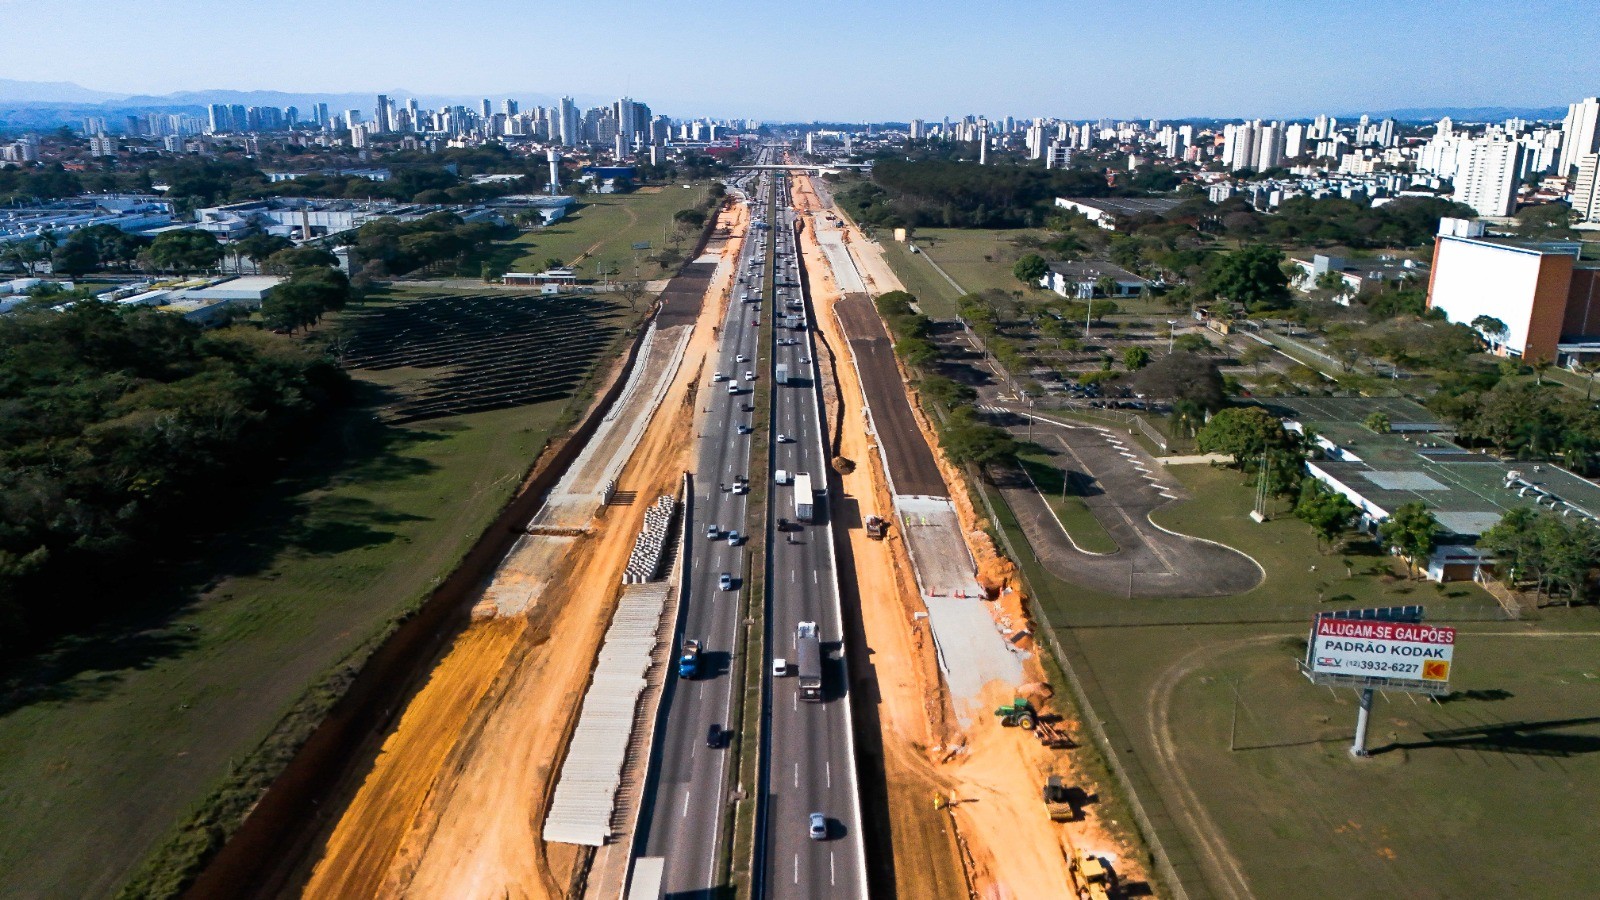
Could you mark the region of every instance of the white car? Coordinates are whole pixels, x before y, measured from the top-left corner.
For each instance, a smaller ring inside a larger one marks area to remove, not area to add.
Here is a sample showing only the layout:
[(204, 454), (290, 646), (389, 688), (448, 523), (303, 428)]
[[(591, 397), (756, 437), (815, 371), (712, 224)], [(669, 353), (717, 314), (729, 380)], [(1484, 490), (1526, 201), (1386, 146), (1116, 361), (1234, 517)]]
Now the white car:
[(803, 356), (798, 359), (801, 364), (811, 364), (811, 358), (807, 356)]
[(728, 378), (724, 373), (720, 372), (715, 372), (713, 375), (713, 381), (719, 383), (724, 381)]
[(788, 443), (792, 443), (793, 439), (786, 434), (782, 433), (779, 433), (776, 438), (777, 443), (783, 444)]
[(748, 361), (748, 357), (743, 354), (736, 354), (736, 362), (743, 363)]
[(751, 371), (746, 371), (744, 377), (746, 381), (752, 381), (756, 380), (755, 372)]

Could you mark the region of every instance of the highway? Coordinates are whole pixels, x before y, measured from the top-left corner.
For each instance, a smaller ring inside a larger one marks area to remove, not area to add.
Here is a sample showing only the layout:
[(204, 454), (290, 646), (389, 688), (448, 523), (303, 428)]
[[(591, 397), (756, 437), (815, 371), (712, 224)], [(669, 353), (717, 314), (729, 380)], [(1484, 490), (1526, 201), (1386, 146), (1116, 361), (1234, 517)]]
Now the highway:
[[(770, 304), (741, 302), (741, 294), (763, 290), (762, 267), (751, 262), (765, 258), (763, 232), (751, 230), (738, 259), (738, 279), (722, 325), (714, 371), (737, 380), (739, 394), (729, 394), (726, 381), (703, 381), (696, 402), (709, 409), (702, 419), (690, 516), (685, 521), (683, 539), (690, 542), (689, 590), (679, 647), (674, 647), (663, 702), (668, 705), (665, 731), (656, 737), (661, 746), (660, 767), (641, 818), (646, 830), (644, 855), (664, 857), (666, 896), (709, 894), (727, 881), (718, 865), (718, 845), (730, 839), (728, 772), (738, 748), (735, 740), (726, 740), (720, 748), (707, 746), (712, 725), (728, 728), (737, 691), (729, 672), (737, 629), (749, 545), (731, 546), (725, 536), (730, 529), (749, 536), (748, 494), (732, 492), (737, 478), (749, 475), (752, 442), (766, 436), (738, 433), (738, 426), (752, 423), (753, 392), (765, 386), (742, 378), (754, 370), (759, 327), (755, 323)], [(675, 662), (683, 640), (698, 639), (705, 645), (703, 672), (694, 679), (678, 679)], [(773, 176), (763, 174), (739, 182), (757, 210), (771, 195)], [(719, 588), (721, 574), (732, 574), (734, 591)], [(707, 537), (708, 524), (719, 527), (716, 539)], [(759, 158), (765, 159), (775, 151), (762, 150)], [(764, 489), (758, 478), (752, 490)]]
[[(793, 220), (786, 175), (778, 175), (775, 317), (803, 311), (804, 329), (774, 328), (773, 364), (787, 364), (793, 384), (773, 386), (773, 470), (810, 473), (817, 493), (813, 523), (796, 524), (794, 487), (773, 484), (768, 527), (773, 529), (767, 598), (767, 640), (765, 734), (765, 794), (760, 825), (763, 879), (757, 896), (772, 898), (865, 897), (858, 794), (855, 775), (834, 554), (825, 495), (831, 475), (826, 447), (812, 336), (813, 309), (791, 307), (791, 301), (802, 301), (793, 237)], [(795, 626), (804, 620), (818, 623), (823, 644), (824, 699), (821, 703), (799, 700), (796, 677), (772, 677), (771, 656), (795, 660)], [(828, 838), (815, 841), (808, 836), (808, 816), (816, 811), (827, 817)], [(788, 521), (788, 530), (776, 531), (780, 519)]]
[[(704, 672), (694, 679), (678, 679), (674, 660), (663, 701), (667, 706), (664, 730), (658, 736), (659, 760), (642, 814), (643, 856), (664, 858), (664, 897), (719, 896), (727, 884), (718, 853), (732, 841), (728, 774), (739, 750), (736, 735), (719, 747), (707, 746), (712, 726), (728, 726), (739, 691), (729, 675), (749, 550), (708, 535), (708, 525), (767, 542), (764, 658), (752, 661), (764, 678), (756, 883), (751, 895), (774, 898), (865, 897), (865, 874), (833, 550), (824, 497), (829, 476), (808, 306), (790, 306), (801, 299), (786, 175), (769, 170), (741, 175), (730, 184), (750, 199), (752, 225), (738, 261), (738, 278), (722, 325), (715, 372), (736, 379), (739, 394), (729, 394), (726, 381), (705, 380), (697, 402), (708, 408), (698, 436), (697, 475), (684, 539), (690, 542), (689, 590), (680, 640), (699, 639), (705, 646)], [(796, 625), (803, 621), (818, 622), (824, 650), (824, 701), (800, 701), (794, 671)], [(797, 524), (793, 484), (774, 484), (775, 471), (811, 473), (816, 490), (814, 521)], [(749, 523), (748, 495), (731, 490), (738, 477), (749, 475), (751, 491), (769, 491), (766, 521)], [(741, 435), (739, 425), (752, 425), (753, 390), (768, 391), (772, 401), (769, 428)], [(773, 344), (766, 366), (756, 366), (761, 317), (773, 317)], [(768, 441), (771, 464), (766, 472), (748, 473), (753, 441)], [(827, 837), (813, 840), (808, 827), (812, 812), (827, 817)], [(781, 150), (764, 146), (757, 154), (758, 165), (784, 162)], [(791, 660), (788, 677), (773, 677), (772, 657)], [(779, 386), (774, 377), (777, 363), (786, 365), (793, 383)], [(803, 315), (804, 329), (784, 327), (787, 314)], [(718, 587), (722, 574), (732, 575), (733, 590)]]

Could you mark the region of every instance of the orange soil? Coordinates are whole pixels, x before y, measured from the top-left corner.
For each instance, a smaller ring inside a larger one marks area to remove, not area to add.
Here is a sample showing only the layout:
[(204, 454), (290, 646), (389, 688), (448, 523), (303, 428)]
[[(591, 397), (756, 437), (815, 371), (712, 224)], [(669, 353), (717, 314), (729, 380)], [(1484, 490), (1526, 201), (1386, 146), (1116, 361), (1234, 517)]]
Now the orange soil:
[[(687, 364), (680, 372), (620, 478), (620, 490), (637, 491), (642, 503), (612, 508), (594, 521), (592, 534), (575, 543), (549, 588), (524, 617), (474, 622), (457, 638), (385, 740), (378, 758), (327, 837), (303, 893), (309, 897), (565, 897), (589, 852), (586, 848), (544, 843), (539, 835), (554, 783), (598, 649), (620, 591), (620, 576), (651, 498), (676, 491), (681, 473), (689, 467), (688, 443), (680, 438), (694, 420), (690, 389), (701, 373)], [(704, 355), (715, 345), (708, 324), (719, 320), (730, 279), (724, 276), (712, 285), (687, 356)], [(726, 223), (738, 229), (744, 217), (734, 212)], [(737, 240), (724, 245), (725, 259), (737, 250)]]
[[(922, 608), (903, 543), (893, 535), (883, 543), (868, 541), (863, 531), (852, 531), (864, 624), (882, 699), (880, 710), (900, 893), (905, 896), (1039, 897), (1069, 895), (1067, 861), (1074, 847), (1112, 859), (1125, 878), (1144, 878), (1130, 846), (1113, 838), (1090, 807), (1081, 821), (1062, 825), (1049, 821), (1039, 791), (1048, 774), (1062, 774), (1092, 795), (1097, 789), (1076, 772), (1069, 752), (1047, 749), (1022, 730), (1001, 728), (994, 717), (981, 717), (962, 735), (951, 718), (927, 625), (913, 615)], [(887, 510), (890, 501), (876, 448), (870, 446), (860, 407), (862, 395), (831, 309), (838, 292), (808, 224), (804, 246), (819, 322), (841, 359), (835, 375), (842, 381), (846, 409), (841, 454), (857, 462), (856, 472), (844, 479), (845, 493), (862, 499), (862, 513)], [(993, 611), (1018, 629), (1030, 628), (1017, 570), (992, 544), (967, 490), (963, 471), (948, 463), (913, 394), (913, 410), (949, 485), (963, 531), (978, 567), (978, 579), (997, 599)], [(865, 280), (875, 293), (903, 288), (877, 250), (844, 220), (851, 251)], [(964, 864), (967, 883), (957, 886), (928, 867), (927, 860), (946, 858)], [(807, 179), (795, 179), (795, 204), (804, 211), (818, 208)], [(1001, 705), (1023, 686), (995, 684), (986, 687), (986, 702)], [(1025, 665), (1026, 678), (1036, 683), (1046, 680), (1030, 637), (1021, 643), (1033, 654)], [(958, 854), (932, 856), (933, 836), (958, 842)], [(956, 801), (934, 811), (932, 794)], [(934, 827), (937, 820), (948, 820), (954, 832)], [(871, 603), (868, 598), (896, 599), (900, 602)], [(1036, 701), (1048, 698), (1030, 690)]]

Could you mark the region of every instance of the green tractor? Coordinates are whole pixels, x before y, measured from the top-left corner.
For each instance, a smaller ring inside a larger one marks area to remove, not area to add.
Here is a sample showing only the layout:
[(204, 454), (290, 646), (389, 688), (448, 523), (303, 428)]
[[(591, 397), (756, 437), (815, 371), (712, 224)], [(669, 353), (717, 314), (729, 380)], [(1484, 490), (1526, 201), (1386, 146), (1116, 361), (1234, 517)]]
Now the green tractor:
[(1001, 725), (1005, 727), (1020, 727), (1027, 730), (1033, 730), (1038, 722), (1038, 713), (1030, 703), (1024, 698), (1015, 698), (1011, 704), (997, 708), (994, 714), (1001, 719)]

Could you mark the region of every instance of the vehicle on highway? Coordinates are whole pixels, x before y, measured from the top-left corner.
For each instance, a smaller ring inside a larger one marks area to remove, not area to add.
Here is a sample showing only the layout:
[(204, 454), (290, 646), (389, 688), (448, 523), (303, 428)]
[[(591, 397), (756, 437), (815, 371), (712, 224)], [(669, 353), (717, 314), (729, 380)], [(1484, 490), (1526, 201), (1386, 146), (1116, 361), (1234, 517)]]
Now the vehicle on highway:
[(731, 590), (733, 587), (733, 581), (731, 573), (722, 573), (719, 577), (718, 585), (720, 590)]
[(747, 412), (754, 412), (754, 406), (750, 403), (746, 403), (741, 406), (742, 411)]
[(727, 733), (723, 728), (720, 723), (710, 725), (707, 735), (706, 742), (707, 747), (713, 749), (720, 749), (726, 745)]
[(713, 523), (708, 523), (706, 527), (706, 536), (711, 539), (717, 539), (721, 534), (719, 526)]
[(793, 438), (784, 433), (779, 433), (776, 438), (777, 443), (784, 444), (793, 442)]
[(808, 833), (811, 840), (824, 840), (827, 836), (827, 823), (826, 818), (823, 813), (817, 812), (812, 812), (808, 818)]
[(734, 484), (732, 492), (737, 495), (743, 495), (748, 493), (749, 489), (748, 482), (741, 481)]
[(713, 381), (719, 383), (724, 381), (727, 379), (727, 375), (721, 372), (713, 372)]
[(783, 469), (778, 469), (775, 471), (774, 482), (780, 485), (787, 485), (790, 480), (790, 475), (788, 471)]
[(803, 356), (798, 359), (801, 364), (811, 364), (811, 358), (807, 356)]
[(736, 426), (736, 432), (741, 435), (751, 434), (753, 430), (751, 426), (746, 424), (741, 423)]
[[(730, 530), (727, 534), (727, 542), (729, 546), (739, 546), (741, 542), (742, 538), (740, 534), (737, 530)], [(738, 487), (736, 484), (735, 491), (738, 492)]]
[(793, 479), (794, 487), (794, 504), (795, 518), (801, 523), (813, 521), (814, 511), (815, 495), (809, 473), (801, 472), (796, 472)]
[(748, 362), (748, 357), (744, 354), (736, 354), (736, 362), (743, 363)]
[(772, 677), (785, 677), (788, 673), (788, 663), (787, 659), (780, 657), (774, 657), (772, 664)]
[(756, 380), (756, 374), (752, 371), (746, 371), (745, 376), (744, 375), (746, 381), (752, 381)]
[(737, 384), (733, 382), (729, 382), (727, 388), (727, 393), (730, 395), (735, 395), (739, 393), (739, 389)]
[(822, 657), (817, 622), (806, 621), (798, 623), (796, 634), (796, 648), (798, 669), (799, 695), (801, 700), (819, 702), (823, 699)]
[(680, 678), (687, 679), (692, 679), (698, 674), (702, 650), (701, 641), (694, 639), (685, 640), (678, 662), (678, 673)]

